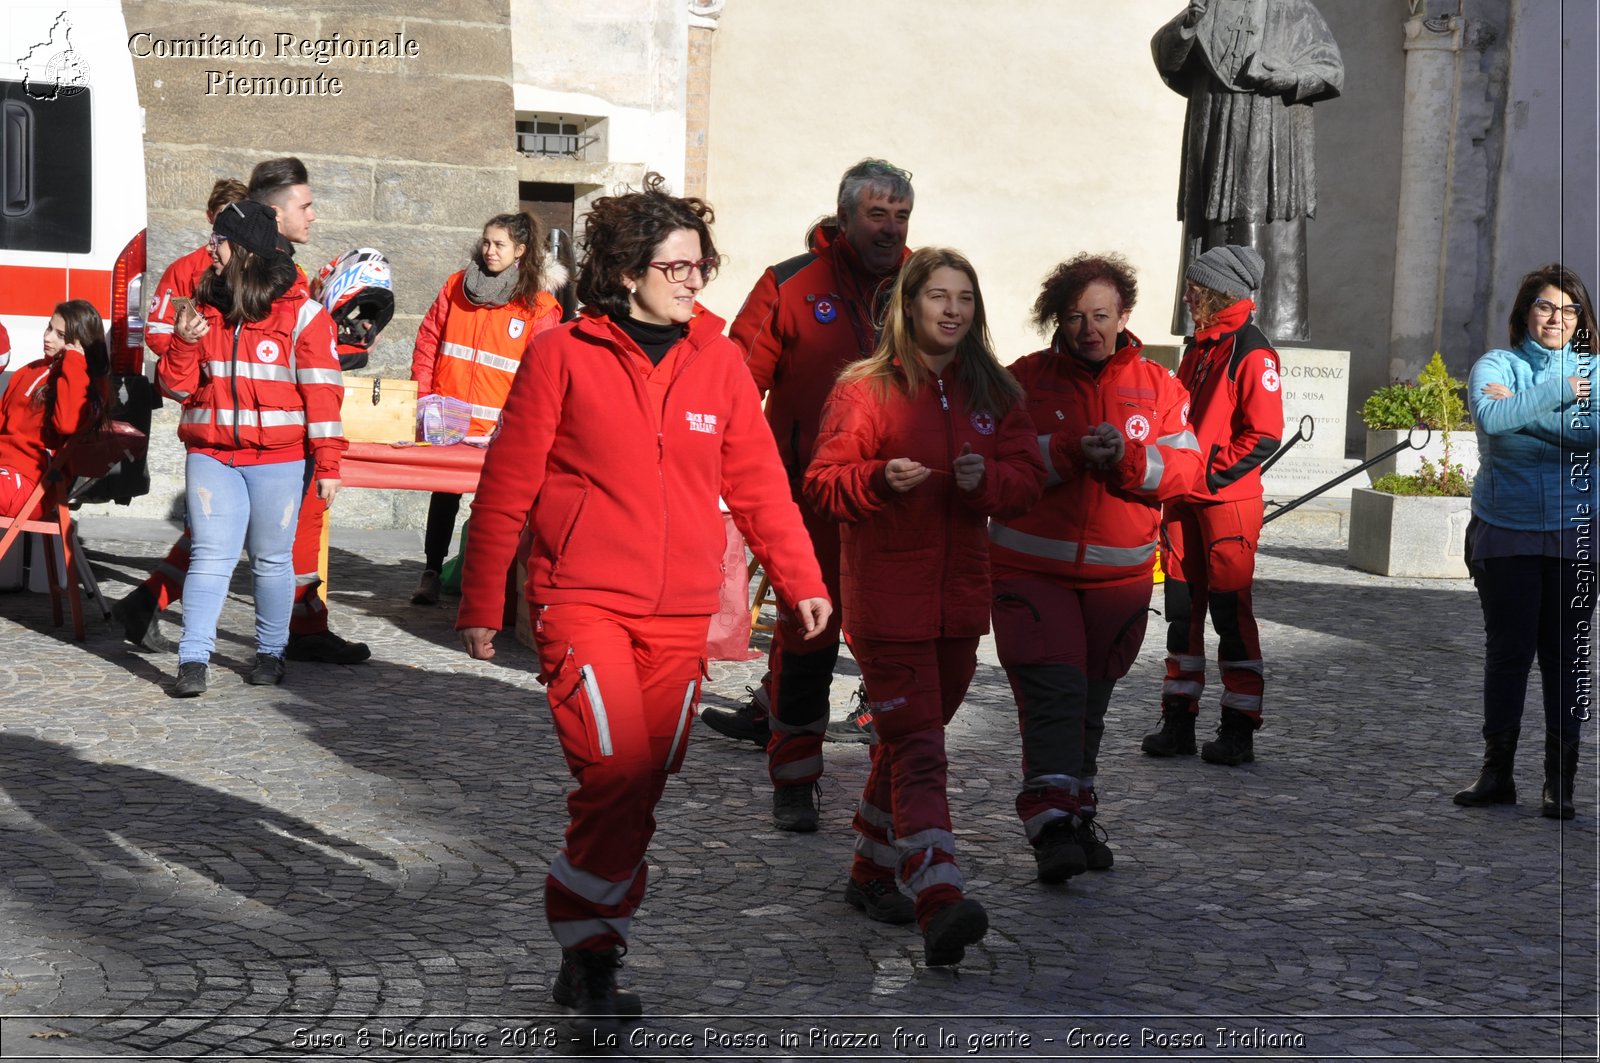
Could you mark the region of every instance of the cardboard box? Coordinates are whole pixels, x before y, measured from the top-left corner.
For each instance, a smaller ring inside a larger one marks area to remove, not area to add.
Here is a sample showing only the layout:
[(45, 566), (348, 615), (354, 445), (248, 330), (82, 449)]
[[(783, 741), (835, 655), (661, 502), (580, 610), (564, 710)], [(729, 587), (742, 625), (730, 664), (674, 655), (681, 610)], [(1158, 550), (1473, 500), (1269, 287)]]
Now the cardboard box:
[(415, 381), (398, 379), (347, 377), (341, 415), (345, 438), (353, 442), (373, 442), (382, 443), (411, 442), (416, 440), (417, 385)]

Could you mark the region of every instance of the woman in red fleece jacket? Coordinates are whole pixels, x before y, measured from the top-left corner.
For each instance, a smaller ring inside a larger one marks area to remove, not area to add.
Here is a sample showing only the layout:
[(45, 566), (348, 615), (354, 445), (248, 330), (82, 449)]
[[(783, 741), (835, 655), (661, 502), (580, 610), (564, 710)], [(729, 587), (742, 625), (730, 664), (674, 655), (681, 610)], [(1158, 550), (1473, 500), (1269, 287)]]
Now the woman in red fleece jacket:
[(72, 437), (102, 424), (109, 409), (109, 357), (102, 320), (92, 305), (82, 299), (57, 304), (44, 332), (43, 357), (16, 370), (0, 404), (0, 516), (15, 517), (44, 474), (54, 454)]
[(566, 844), (549, 869), (545, 892), (546, 916), (564, 957), (551, 995), (581, 1013), (572, 1032), (586, 1043), (616, 1036), (618, 1014), (638, 1014), (638, 997), (616, 992), (615, 972), (648, 877), (645, 854), (655, 828), (654, 811), (669, 775), (680, 770), (698, 696), (709, 619), (718, 610), (725, 532), (717, 497), (722, 496), (783, 601), (809, 635), (822, 631), (832, 608), (741, 351), (722, 335), (723, 322), (700, 307), (695, 298), (718, 265), (705, 202), (668, 195), (658, 174), (650, 174), (641, 191), (600, 198), (589, 214), (577, 290), (585, 309), (577, 319), (537, 337), (512, 385), (472, 508), (457, 626), (471, 656), (487, 660), (501, 622), (506, 570), (526, 522), (533, 530), (527, 587), (547, 699), (576, 789), (569, 796)]
[(841, 595), (852, 648), (866, 684), (878, 739), (854, 825), (859, 837), (845, 900), (879, 922), (907, 922), (895, 877), (915, 897), (914, 916), (922, 930), (928, 965), (956, 964), (987, 929), (987, 914), (977, 901), (964, 898), (946, 797), (945, 728), (963, 699), (975, 670), (978, 641), (989, 629), (990, 579), (987, 518), (1022, 515), (1040, 498), (1045, 474), (1019, 386), (992, 354), (976, 274), (967, 259), (949, 249), (925, 248), (911, 255), (892, 291), (885, 328), (874, 356), (845, 369), (825, 406), (813, 458), (804, 478), (805, 495), (817, 511), (841, 521)]

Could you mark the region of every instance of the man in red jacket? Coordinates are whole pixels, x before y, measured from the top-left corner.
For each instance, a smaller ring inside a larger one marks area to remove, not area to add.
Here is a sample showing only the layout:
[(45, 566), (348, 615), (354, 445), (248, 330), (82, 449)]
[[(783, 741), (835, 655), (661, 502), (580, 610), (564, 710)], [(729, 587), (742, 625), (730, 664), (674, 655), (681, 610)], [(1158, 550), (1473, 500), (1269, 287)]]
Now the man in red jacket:
[[(909, 174), (879, 159), (865, 159), (845, 171), (838, 190), (836, 224), (819, 224), (810, 235), (811, 250), (766, 269), (733, 322), (729, 336), (745, 350), (748, 367), (766, 401), (766, 412), (832, 600), (839, 601), (839, 532), (837, 523), (814, 510), (801, 496), (801, 479), (810, 460), (824, 404), (842, 367), (872, 354), (877, 344), (882, 308), (907, 254), (906, 240), (914, 196)], [(768, 674), (750, 703), (738, 710), (705, 709), (701, 717), (710, 728), (730, 736), (765, 743), (774, 793), (774, 822), (779, 829), (800, 832), (816, 831), (818, 820), (815, 793), (823, 769), (822, 744), (828, 725), (831, 682), (839, 651), (840, 617), (837, 610), (826, 632), (806, 641), (787, 618), (780, 617), (770, 652)]]
[[(291, 660), (344, 664), (360, 663), (370, 658), (370, 649), (363, 643), (349, 642), (329, 630), (327, 609), (319, 593), (321, 582), (318, 564), (327, 503), (319, 497), (312, 480), (302, 504), (294, 542), (295, 595), (290, 624), (290, 638), (285, 654)], [(171, 651), (173, 645), (158, 632), (157, 617), (162, 608), (181, 598), (183, 578), (189, 563), (189, 539), (187, 531), (147, 580), (112, 607), (128, 640), (150, 651)], [(308, 243), (311, 227), (317, 218), (306, 168), (298, 158), (286, 157), (264, 161), (254, 168), (245, 195), (274, 209), (281, 235), (296, 244)], [(173, 265), (187, 263), (189, 290), (170, 293), (192, 296), (193, 286), (210, 263), (196, 263), (193, 253)], [(175, 315), (167, 290), (168, 278), (165, 274), (152, 302), (152, 312)], [(149, 344), (159, 357), (172, 336), (169, 320), (164, 328), (152, 327)], [(232, 200), (217, 202), (221, 181), (208, 204), (208, 218)], [(303, 270), (298, 284), (305, 285)], [(166, 319), (152, 316), (158, 324)]]
[(1264, 270), (1262, 257), (1249, 247), (1223, 244), (1200, 255), (1186, 271), (1185, 298), (1196, 323), (1196, 334), (1184, 352), (1177, 375), (1192, 397), (1189, 417), (1205, 462), (1203, 479), (1187, 497), (1167, 502), (1162, 525), (1168, 652), (1160, 731), (1144, 737), (1141, 749), (1154, 757), (1195, 754), (1194, 724), (1205, 682), (1204, 626), (1208, 610), (1218, 635), (1218, 664), (1224, 688), (1218, 737), (1199, 751), (1206, 762), (1235, 766), (1253, 760), (1253, 732), (1262, 725), (1263, 661), (1251, 598), (1254, 560), (1263, 514), (1260, 465), (1278, 449), (1283, 429), (1280, 357), (1253, 321), (1251, 293), (1260, 288)]

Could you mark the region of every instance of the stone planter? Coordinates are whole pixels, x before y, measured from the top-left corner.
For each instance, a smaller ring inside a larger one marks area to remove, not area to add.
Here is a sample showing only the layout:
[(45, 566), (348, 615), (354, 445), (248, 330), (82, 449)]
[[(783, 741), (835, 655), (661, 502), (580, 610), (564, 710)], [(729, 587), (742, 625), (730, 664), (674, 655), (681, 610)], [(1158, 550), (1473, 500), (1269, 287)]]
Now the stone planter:
[[(1422, 460), (1432, 461), (1436, 466), (1443, 461), (1443, 442), (1438, 431), (1433, 431), (1426, 446), (1422, 450), (1406, 449), (1367, 469), (1368, 483), (1375, 483), (1378, 478), (1393, 473), (1412, 475), (1419, 471)], [(1469, 430), (1451, 430), (1450, 437), (1452, 463), (1461, 466), (1469, 479), (1476, 475), (1479, 457), (1475, 431)], [(1382, 430), (1366, 429), (1366, 456), (1368, 460), (1409, 437), (1407, 430)]]
[(1352, 492), (1348, 541), (1348, 558), (1352, 567), (1379, 575), (1430, 578), (1464, 578), (1468, 576), (1464, 555), (1464, 534), (1470, 515), (1470, 498), (1407, 496), (1397, 496), (1359, 487)]

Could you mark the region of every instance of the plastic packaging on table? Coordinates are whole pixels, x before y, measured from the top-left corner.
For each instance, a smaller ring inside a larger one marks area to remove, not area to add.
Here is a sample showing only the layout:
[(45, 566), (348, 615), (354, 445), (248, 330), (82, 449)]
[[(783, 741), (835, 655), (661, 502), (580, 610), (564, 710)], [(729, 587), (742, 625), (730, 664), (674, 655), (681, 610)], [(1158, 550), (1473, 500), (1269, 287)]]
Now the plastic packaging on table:
[(417, 400), (418, 433), (423, 442), (433, 445), (449, 445), (461, 442), (466, 436), (471, 420), (471, 407), (467, 402), (453, 397), (436, 394), (430, 394)]

